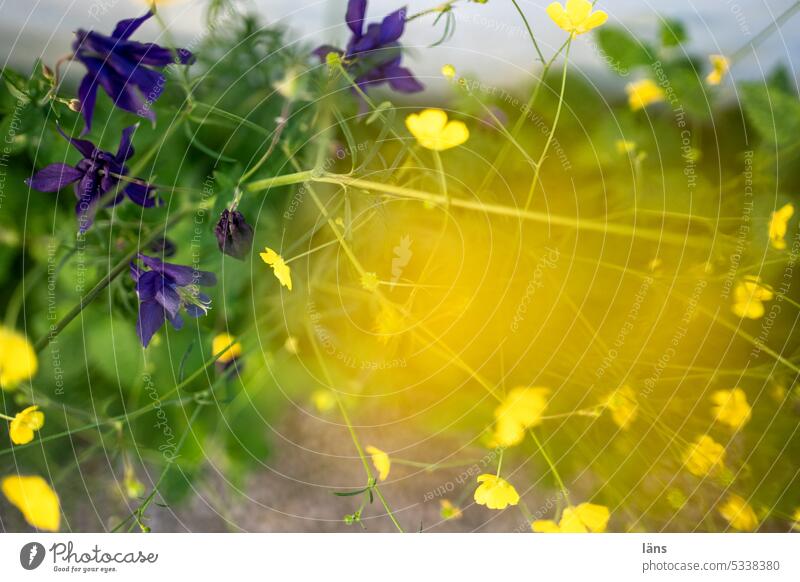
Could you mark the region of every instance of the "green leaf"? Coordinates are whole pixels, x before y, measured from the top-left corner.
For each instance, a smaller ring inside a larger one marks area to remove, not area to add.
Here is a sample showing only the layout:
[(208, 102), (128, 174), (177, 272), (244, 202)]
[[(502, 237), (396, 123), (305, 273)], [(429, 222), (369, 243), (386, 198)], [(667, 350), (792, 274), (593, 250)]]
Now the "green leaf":
[(629, 69), (639, 66), (647, 66), (653, 62), (655, 52), (652, 47), (636, 39), (624, 30), (617, 27), (604, 27), (597, 30), (597, 39), (601, 49), (600, 56), (612, 70), (623, 76), (628, 74)]
[(740, 88), (744, 109), (748, 119), (758, 133), (764, 140), (775, 141), (780, 148), (788, 148), (797, 144), (800, 139), (800, 103), (796, 96), (785, 92), (778, 87), (765, 85), (759, 82), (741, 83)]
[(688, 35), (685, 26), (679, 21), (670, 19), (666, 19), (661, 22), (659, 34), (661, 45), (664, 47), (673, 47), (678, 46), (684, 43), (688, 40)]

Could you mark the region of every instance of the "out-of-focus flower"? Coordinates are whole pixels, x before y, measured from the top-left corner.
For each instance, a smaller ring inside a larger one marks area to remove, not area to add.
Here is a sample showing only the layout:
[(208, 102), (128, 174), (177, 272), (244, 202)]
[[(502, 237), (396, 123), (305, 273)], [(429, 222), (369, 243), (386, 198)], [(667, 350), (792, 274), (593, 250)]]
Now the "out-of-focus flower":
[(536, 520), (531, 525), (532, 531), (539, 533), (601, 533), (605, 531), (610, 517), (609, 509), (605, 506), (588, 503), (582, 503), (577, 506), (572, 506), (565, 508), (558, 523), (552, 520)]
[(800, 531), (800, 507), (799, 507), (797, 508), (796, 508), (792, 516), (793, 523), (792, 525), (792, 529), (796, 531)]
[(787, 245), (785, 238), (788, 228), (788, 223), (794, 213), (794, 207), (792, 203), (787, 203), (778, 210), (771, 213), (768, 231), (770, 242), (773, 248), (780, 250), (786, 249)]
[(726, 454), (723, 446), (715, 441), (708, 435), (702, 435), (697, 438), (695, 442), (691, 443), (686, 450), (683, 458), (686, 469), (692, 474), (699, 477), (718, 474), (724, 467), (724, 462)]
[(586, 33), (595, 28), (600, 26), (606, 22), (608, 18), (608, 14), (601, 10), (593, 11), (593, 3), (588, 0), (567, 0), (564, 6), (557, 2), (551, 3), (546, 10), (548, 15), (560, 28), (574, 36)]
[(157, 239), (149, 245), (148, 249), (151, 254), (165, 258), (173, 257), (177, 252), (177, 246), (174, 241), (165, 236)]
[(401, 312), (397, 309), (389, 305), (383, 305), (375, 320), (375, 331), (380, 342), (386, 344), (395, 336), (403, 332), (406, 328), (406, 322)]
[(317, 389), (311, 395), (311, 400), (318, 412), (323, 413), (329, 412), (331, 410), (336, 406), (336, 400), (334, 395), (329, 389)]
[(750, 532), (754, 531), (758, 528), (759, 522), (758, 518), (750, 505), (739, 495), (731, 493), (719, 507), (718, 510), (720, 514), (730, 525), (734, 529), (739, 531)]
[(453, 504), (450, 500), (446, 499), (442, 499), (440, 502), (440, 516), (445, 520), (449, 520), (460, 519), (463, 515), (461, 509), (457, 506)]
[(242, 353), (242, 347), (234, 335), (225, 332), (215, 335), (212, 341), (212, 354), (216, 355), (219, 354), (216, 361), (224, 366), (222, 367), (227, 367), (241, 357)]
[(394, 90), (405, 93), (420, 92), (424, 87), (413, 75), (409, 69), (401, 66), (402, 48), (398, 41), (404, 32), (406, 9), (400, 9), (386, 16), (381, 23), (371, 23), (364, 29), (367, 0), (349, 0), (345, 20), (352, 34), (345, 51), (329, 45), (323, 45), (314, 50), (314, 54), (320, 58), (321, 62), (329, 62), (329, 54), (337, 55), (340, 62), (344, 62), (349, 70), (354, 76), (355, 83), (363, 90), (376, 85), (387, 83)]
[(366, 272), (361, 276), (360, 280), (362, 288), (368, 291), (374, 291), (378, 288), (379, 284), (379, 280), (376, 273), (372, 272)]
[(506, 447), (513, 446), (520, 443), (524, 438), (527, 429), (538, 425), (547, 406), (550, 389), (542, 387), (516, 387), (509, 391), (502, 403), (495, 409), (494, 414), (496, 422), (493, 438), (495, 446)]
[(456, 70), (454, 66), (450, 64), (444, 64), (441, 69), (441, 73), (445, 78), (449, 79), (453, 79), (456, 75)]
[(196, 318), (206, 314), (211, 305), (211, 299), (199, 290), (199, 286), (210, 286), (216, 284), (216, 277), (213, 273), (197, 270), (191, 267), (163, 262), (159, 259), (139, 253), (138, 258), (149, 270), (144, 270), (136, 262), (131, 262), (130, 267), (131, 278), (134, 280), (139, 301), (139, 315), (137, 323), (137, 333), (143, 346), (147, 346), (153, 336), (168, 319), (176, 330), (182, 329), (183, 321), (180, 312), (182, 307), (189, 316)]
[(665, 100), (665, 94), (662, 88), (650, 79), (642, 79), (642, 80), (630, 83), (626, 87), (630, 107), (632, 111), (638, 111), (652, 104)]
[(711, 399), (715, 406), (712, 408), (716, 421), (729, 426), (735, 429), (739, 429), (745, 425), (751, 418), (751, 408), (747, 401), (746, 393), (741, 389), (737, 387), (730, 390), (718, 390), (712, 393)]
[(254, 233), (252, 228), (246, 221), (244, 216), (237, 210), (224, 209), (215, 227), (215, 235), (217, 239), (219, 248), (222, 253), (242, 261), (249, 254), (252, 247)]
[(284, 343), (284, 347), (288, 353), (295, 355), (299, 352), (299, 340), (294, 336), (287, 336), (287, 337)]
[(773, 292), (767, 287), (762, 284), (759, 276), (748, 275), (741, 281), (737, 285), (734, 292), (734, 301), (732, 307), (733, 312), (739, 317), (753, 319), (758, 319), (764, 316), (765, 310), (763, 302), (772, 300), (774, 296)]
[(440, 109), (426, 109), (421, 112), (410, 114), (406, 117), (405, 124), (409, 131), (417, 140), (420, 146), (435, 151), (442, 151), (465, 143), (469, 137), (469, 131), (466, 125), (460, 121), (448, 121), (447, 113)]
[(637, 146), (636, 142), (628, 140), (616, 140), (615, 145), (616, 149), (619, 154), (629, 154), (635, 151)]
[(273, 250), (268, 247), (265, 247), (265, 251), (260, 254), (261, 259), (267, 264), (272, 267), (275, 276), (281, 285), (287, 287), (291, 292), (292, 288), (291, 271), (289, 267), (281, 256)]
[(26, 337), (13, 330), (0, 325), (0, 387), (4, 390), (11, 390), (15, 388), (22, 382), (28, 380), (36, 374), (38, 367), (38, 361), (35, 351)]
[(81, 112), (85, 122), (85, 132), (90, 131), (98, 88), (102, 87), (116, 107), (155, 122), (155, 116), (152, 105), (160, 96), (167, 81), (164, 75), (157, 70), (174, 63), (185, 65), (191, 63), (194, 58), (191, 52), (185, 49), (172, 50), (153, 43), (143, 43), (130, 40), (130, 36), (147, 20), (154, 15), (149, 11), (143, 17), (119, 21), (110, 36), (80, 29), (75, 32), (76, 38), (73, 44), (74, 58), (84, 65), (88, 71), (79, 85), (78, 96)]
[(617, 426), (624, 430), (628, 429), (638, 416), (638, 404), (635, 391), (631, 387), (626, 385), (619, 388), (611, 393), (605, 401), (605, 405), (611, 412), (612, 419)]
[(483, 474), (477, 477), (478, 486), (474, 494), (474, 499), (476, 503), (483, 505), (490, 509), (503, 509), (510, 505), (513, 506), (518, 504), (520, 497), (514, 487), (504, 479), (493, 474)]
[(378, 448), (370, 445), (370, 446), (365, 447), (366, 452), (371, 455), (372, 462), (378, 474), (378, 480), (383, 481), (388, 477), (391, 467), (391, 461), (389, 455), (385, 452)]
[[(56, 163), (46, 166), (24, 182), (33, 189), (45, 192), (55, 192), (74, 182), (74, 190), (77, 200), (75, 209), (78, 219), (80, 233), (84, 233), (93, 222), (97, 204), (103, 196), (119, 186), (120, 178), (128, 175), (128, 169), (125, 163), (135, 152), (131, 140), (137, 126), (133, 125), (123, 130), (120, 143), (116, 154), (98, 149), (90, 141), (68, 137), (59, 127), (58, 130), (84, 157), (73, 167), (63, 163)], [(148, 208), (161, 203), (155, 194), (155, 187), (139, 179), (126, 183), (112, 199), (108, 200), (107, 206), (114, 206), (123, 200), (126, 196), (137, 205)]]
[(49, 531), (58, 531), (60, 524), (60, 507), (58, 497), (45, 480), (38, 476), (24, 476), (14, 475), (3, 478), (0, 488), (9, 502), (20, 510), (28, 523), (37, 529)]
[(14, 444), (27, 444), (33, 440), (35, 432), (42, 428), (45, 418), (44, 413), (40, 411), (38, 405), (33, 405), (16, 414), (13, 420), (11, 420), (9, 427), (10, 438)]
[(730, 62), (725, 56), (718, 54), (713, 54), (708, 56), (712, 66), (712, 71), (706, 76), (706, 82), (710, 85), (715, 86), (719, 85), (724, 77), (727, 73), (730, 67)]
[(145, 485), (137, 478), (132, 466), (126, 463), (123, 482), (127, 498), (134, 499), (140, 498), (145, 493)]

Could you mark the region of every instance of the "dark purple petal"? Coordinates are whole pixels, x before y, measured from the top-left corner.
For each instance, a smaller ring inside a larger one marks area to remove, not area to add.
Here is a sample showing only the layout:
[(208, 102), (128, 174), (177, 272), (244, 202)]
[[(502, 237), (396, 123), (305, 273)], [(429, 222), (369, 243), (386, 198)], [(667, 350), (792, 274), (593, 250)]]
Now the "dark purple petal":
[(361, 37), (367, 4), (367, 0), (349, 0), (345, 17), (347, 25), (356, 37)]
[(174, 329), (179, 330), (183, 327), (184, 321), (180, 314), (176, 314), (173, 316), (168, 313), (166, 315), (172, 325)]
[(138, 205), (146, 208), (150, 208), (162, 203), (156, 193), (156, 188), (151, 185), (144, 186), (144, 185), (136, 183), (129, 183), (125, 189), (125, 193), (129, 198), (132, 201)]
[(121, 139), (115, 158), (120, 164), (127, 160), (134, 155), (135, 151), (132, 145), (132, 137), (139, 125), (134, 125), (126, 128), (122, 131)]
[(411, 71), (407, 68), (396, 65), (384, 70), (384, 77), (388, 82), (391, 88), (398, 92), (407, 93), (415, 93), (423, 90), (424, 86), (416, 79)]
[(63, 137), (69, 141), (71, 145), (77, 149), (84, 157), (90, 159), (96, 157), (99, 151), (90, 141), (81, 139), (73, 138), (68, 135), (61, 129), (60, 124), (55, 127)]
[(368, 24), (367, 30), (365, 34), (357, 38), (354, 37), (348, 45), (347, 56), (353, 56), (358, 54), (375, 50), (382, 48), (380, 42), (381, 28), (379, 24)]
[(134, 262), (132, 260), (129, 264), (130, 272), (130, 276), (133, 281), (138, 284), (139, 280), (143, 273), (142, 269)]
[(162, 306), (158, 303), (154, 301), (142, 301), (139, 307), (139, 315), (137, 323), (137, 334), (143, 346), (147, 347), (152, 337), (161, 327), (164, 324), (166, 315)]
[(153, 16), (153, 12), (149, 11), (146, 14), (140, 17), (131, 19), (126, 19), (118, 22), (114, 30), (111, 35), (114, 38), (124, 40), (128, 38), (146, 21)]
[[(137, 82), (145, 83), (146, 78), (136, 74), (140, 71), (147, 71), (144, 67), (139, 67), (131, 78), (122, 75), (110, 66), (105, 66), (103, 62), (95, 58), (82, 58), (81, 60), (95, 79), (114, 102), (115, 106), (139, 116), (155, 121), (155, 114), (139, 93), (137, 89)], [(160, 91), (154, 91), (152, 102), (160, 95)]]
[[(93, 223), (96, 212), (96, 204), (97, 200), (89, 197), (80, 197), (76, 205), (75, 210), (78, 221), (78, 233), (83, 234), (89, 229)], [(78, 186), (76, 183), (76, 189)]]
[(69, 184), (78, 181), (83, 177), (83, 173), (79, 170), (71, 166), (61, 163), (54, 163), (43, 168), (32, 177), (25, 180), (25, 183), (33, 189), (44, 192), (54, 192), (59, 190)]
[(402, 35), (404, 30), (405, 22), (406, 9), (402, 8), (386, 16), (381, 22), (380, 29), (379, 41), (382, 46), (397, 41)]
[(153, 271), (149, 271), (145, 272), (137, 266), (137, 268), (139, 275), (138, 279), (135, 279), (137, 282), (136, 290), (140, 301), (151, 301), (155, 300), (156, 294), (163, 285), (163, 278), (160, 273)]
[(139, 65), (145, 65), (159, 67), (164, 67), (174, 63), (185, 65), (193, 63), (195, 59), (193, 54), (189, 50), (181, 48), (173, 50), (163, 47), (154, 43), (142, 43), (133, 41), (129, 41), (122, 46), (117, 52), (125, 55), (125, 57)]
[(150, 269), (159, 272), (173, 280), (177, 286), (184, 286), (192, 284), (196, 284), (208, 286), (216, 284), (216, 276), (212, 273), (194, 269), (190, 267), (186, 266), (163, 262), (156, 258), (140, 253), (139, 257)]
[(96, 100), (98, 86), (93, 75), (87, 74), (83, 78), (80, 84), (78, 94), (78, 99), (80, 103), (80, 112), (84, 120), (84, 129), (82, 133), (85, 134), (91, 130), (92, 121)]
[(168, 314), (173, 317), (177, 315), (180, 309), (181, 303), (180, 295), (171, 287), (163, 283), (156, 291), (155, 300), (162, 305)]

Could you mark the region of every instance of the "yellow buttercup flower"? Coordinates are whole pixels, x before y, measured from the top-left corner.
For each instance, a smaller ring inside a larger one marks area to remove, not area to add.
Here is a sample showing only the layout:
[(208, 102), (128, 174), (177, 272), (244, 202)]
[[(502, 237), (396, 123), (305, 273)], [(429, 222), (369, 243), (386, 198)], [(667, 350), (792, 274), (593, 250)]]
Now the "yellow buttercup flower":
[(10, 421), (9, 431), (11, 439), (14, 444), (27, 444), (33, 440), (35, 432), (42, 428), (44, 424), (44, 413), (40, 411), (38, 405), (27, 407), (27, 408), (15, 415), (14, 419)]
[(743, 318), (756, 319), (763, 317), (765, 310), (763, 302), (773, 299), (774, 295), (770, 289), (762, 284), (759, 276), (746, 276), (743, 280), (738, 283), (734, 293), (734, 302), (732, 308), (733, 312), (738, 316)]
[(794, 204), (788, 203), (778, 210), (771, 213), (768, 231), (770, 242), (773, 248), (780, 250), (784, 250), (787, 246), (785, 238), (788, 228), (788, 222), (794, 214)]
[(715, 441), (708, 435), (700, 435), (694, 443), (690, 444), (685, 453), (683, 458), (686, 469), (695, 476), (701, 477), (719, 473), (723, 468), (726, 453), (724, 447)]
[(311, 395), (311, 400), (316, 408), (321, 413), (330, 412), (336, 405), (336, 400), (334, 395), (330, 390), (324, 389), (317, 389)]
[(564, 6), (557, 2), (551, 3), (546, 10), (549, 17), (563, 30), (573, 35), (578, 35), (583, 34), (605, 23), (609, 16), (603, 11), (592, 11), (593, 5), (591, 1), (587, 0), (567, 0)]
[(626, 431), (638, 416), (638, 404), (635, 391), (631, 387), (626, 385), (619, 388), (610, 394), (606, 400), (605, 405), (611, 412), (612, 419), (617, 426)]
[(450, 64), (444, 64), (441, 69), (441, 74), (446, 78), (450, 79), (454, 78), (456, 74), (456, 70), (454, 66)]
[(649, 78), (627, 84), (626, 89), (630, 107), (632, 111), (638, 111), (654, 103), (660, 102), (665, 99), (665, 94), (662, 88)]
[(526, 430), (539, 424), (542, 416), (547, 407), (550, 389), (541, 387), (520, 387), (512, 388), (501, 404), (494, 410), (494, 415), (497, 420), (494, 433), (494, 446), (506, 447), (513, 446), (520, 443), (524, 438)]
[(462, 517), (462, 513), (461, 509), (457, 506), (453, 505), (453, 503), (446, 499), (440, 500), (440, 515), (443, 519), (447, 520), (458, 519)]
[(58, 497), (45, 480), (38, 476), (15, 476), (3, 477), (0, 488), (9, 502), (20, 510), (28, 523), (37, 529), (51, 531), (58, 531), (60, 524), (60, 509)]
[(800, 507), (798, 507), (794, 512), (792, 516), (793, 523), (792, 525), (792, 529), (796, 531), (800, 531)]
[(606, 506), (588, 503), (582, 503), (575, 507), (570, 506), (564, 509), (561, 519), (558, 523), (552, 520), (536, 520), (531, 525), (531, 529), (537, 533), (601, 533), (605, 531), (610, 517), (610, 511)]
[(391, 461), (389, 455), (385, 452), (373, 446), (368, 446), (364, 448), (368, 454), (370, 454), (374, 466), (379, 475), (378, 476), (379, 480), (383, 481), (388, 477), (391, 466)]
[(712, 71), (706, 76), (706, 82), (710, 85), (716, 86), (720, 84), (723, 78), (727, 73), (730, 67), (730, 62), (725, 56), (718, 54), (713, 54), (708, 57), (712, 67)]
[(407, 129), (417, 140), (420, 146), (435, 151), (442, 151), (465, 143), (469, 137), (469, 131), (466, 125), (460, 121), (449, 121), (446, 112), (440, 109), (426, 109), (421, 112), (408, 115), (405, 121)]
[(366, 290), (371, 292), (376, 290), (379, 285), (379, 280), (376, 273), (372, 272), (366, 272), (360, 277), (361, 286)]
[(276, 277), (282, 285), (286, 287), (291, 291), (292, 289), (292, 284), (290, 267), (286, 263), (282, 257), (273, 250), (268, 247), (265, 247), (265, 252), (260, 253), (260, 256), (265, 263), (271, 266)]
[(0, 388), (10, 390), (16, 388), (18, 384), (29, 379), (36, 374), (38, 367), (38, 362), (36, 354), (27, 338), (13, 330), (0, 326)]
[(226, 333), (220, 333), (213, 338), (212, 345), (212, 355), (220, 354), (216, 361), (226, 364), (239, 358), (242, 354), (242, 348), (240, 344), (233, 335)]
[(754, 531), (758, 528), (759, 522), (758, 518), (750, 505), (741, 496), (734, 494), (729, 494), (725, 502), (719, 506), (718, 510), (720, 514), (730, 525), (734, 529), (741, 531), (750, 532)]
[(520, 498), (514, 487), (504, 479), (493, 474), (483, 474), (477, 477), (478, 486), (474, 494), (474, 499), (476, 503), (483, 505), (490, 509), (503, 509), (510, 505), (514, 506), (518, 504)]
[(751, 408), (747, 401), (746, 395), (744, 391), (737, 387), (730, 390), (719, 390), (712, 393), (711, 400), (715, 405), (712, 409), (716, 420), (735, 429), (739, 429), (745, 425), (751, 418)]
[(629, 154), (635, 151), (637, 146), (636, 142), (628, 140), (616, 140), (615, 145), (616, 149), (619, 154)]

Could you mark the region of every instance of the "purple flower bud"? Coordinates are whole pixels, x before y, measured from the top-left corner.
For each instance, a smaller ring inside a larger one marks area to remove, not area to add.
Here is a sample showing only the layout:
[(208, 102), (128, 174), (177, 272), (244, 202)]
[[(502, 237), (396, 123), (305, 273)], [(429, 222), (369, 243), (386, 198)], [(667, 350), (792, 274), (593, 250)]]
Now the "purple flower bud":
[(238, 211), (225, 209), (222, 212), (219, 220), (215, 228), (215, 233), (221, 252), (237, 259), (242, 260), (249, 254), (252, 247), (253, 237), (253, 229), (246, 221), (243, 215)]

